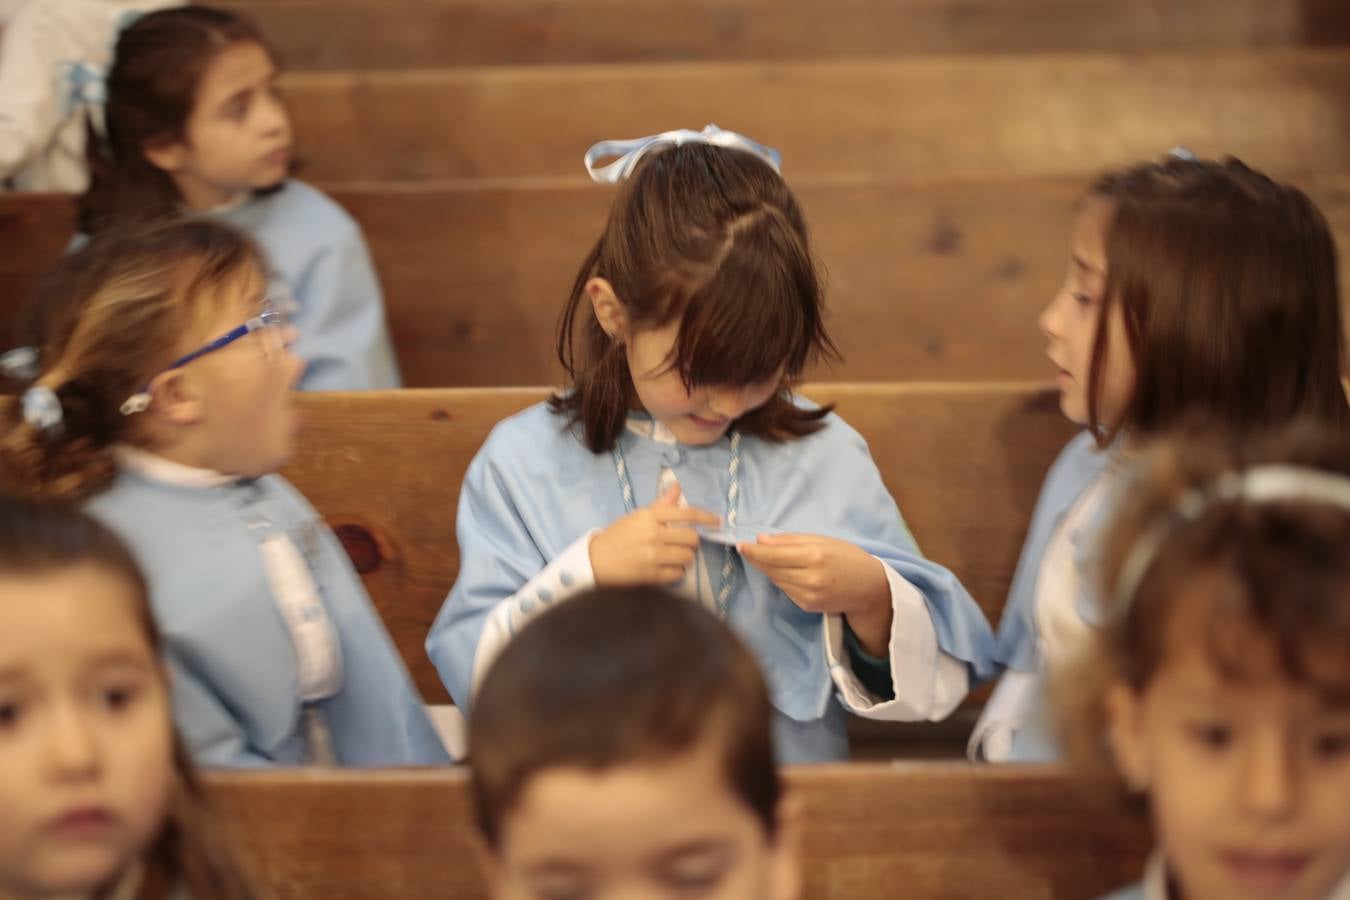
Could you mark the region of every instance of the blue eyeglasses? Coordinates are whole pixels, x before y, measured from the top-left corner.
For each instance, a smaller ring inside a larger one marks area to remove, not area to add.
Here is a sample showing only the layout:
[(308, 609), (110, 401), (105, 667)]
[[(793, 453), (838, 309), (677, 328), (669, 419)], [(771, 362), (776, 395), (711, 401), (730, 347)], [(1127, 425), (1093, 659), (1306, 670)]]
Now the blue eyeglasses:
[[(175, 360), (153, 377), (180, 368), (199, 358), (219, 350), (256, 331), (262, 331), (264, 335), (277, 335), (279, 340), (265, 342), (264, 349), (270, 358), (284, 346), (280, 338), (281, 330), (290, 324), (290, 314), (293, 309), (293, 303), (285, 294), (271, 295), (265, 300), (260, 314), (196, 350)], [(151, 405), (150, 382), (147, 382), (141, 389), (126, 400), (120, 407), (121, 415), (131, 415), (145, 411)]]

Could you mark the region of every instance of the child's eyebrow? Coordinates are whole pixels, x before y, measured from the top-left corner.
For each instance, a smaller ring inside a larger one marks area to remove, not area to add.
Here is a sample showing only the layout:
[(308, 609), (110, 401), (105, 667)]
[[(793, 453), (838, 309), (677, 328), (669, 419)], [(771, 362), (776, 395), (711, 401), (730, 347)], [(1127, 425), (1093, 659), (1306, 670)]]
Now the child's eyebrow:
[(1101, 275), (1105, 274), (1102, 270), (1092, 265), (1076, 253), (1072, 255), (1072, 259), (1076, 266), (1089, 273), (1096, 275)]
[(143, 657), (126, 650), (110, 650), (96, 656), (86, 664), (86, 668), (90, 670), (99, 670), (115, 668), (133, 668), (139, 671), (146, 671), (149, 667)]
[(589, 870), (583, 865), (571, 861), (546, 859), (541, 861), (529, 863), (525, 868), (528, 877), (581, 877), (587, 874)]
[(724, 840), (713, 838), (695, 840), (663, 850), (656, 861), (661, 864), (669, 864), (685, 857), (704, 855), (724, 855), (730, 851), (730, 845)]
[(236, 90), (219, 103), (218, 108), (222, 110), (247, 97), (255, 89), (250, 86)]

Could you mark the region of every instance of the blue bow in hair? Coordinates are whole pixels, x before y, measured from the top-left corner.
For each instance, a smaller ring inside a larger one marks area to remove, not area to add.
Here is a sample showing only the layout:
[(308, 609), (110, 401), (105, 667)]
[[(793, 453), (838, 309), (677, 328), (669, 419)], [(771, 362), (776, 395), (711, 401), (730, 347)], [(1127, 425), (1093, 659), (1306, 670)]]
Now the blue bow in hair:
[[(693, 143), (701, 143), (746, 151), (764, 160), (776, 171), (780, 171), (781, 157), (779, 151), (761, 144), (735, 132), (723, 130), (710, 123), (701, 131), (682, 129), (631, 140), (603, 141), (592, 146), (587, 152), (584, 159), (587, 170), (593, 180), (600, 183), (616, 184), (628, 177), (644, 155), (657, 148)], [(597, 161), (609, 157), (618, 157), (615, 161), (602, 167), (597, 167)]]
[(58, 78), (65, 84), (65, 116), (69, 117), (77, 110), (83, 108), (88, 112), (96, 132), (100, 135), (105, 134), (104, 109), (107, 99), (106, 71), (85, 61), (60, 63)]

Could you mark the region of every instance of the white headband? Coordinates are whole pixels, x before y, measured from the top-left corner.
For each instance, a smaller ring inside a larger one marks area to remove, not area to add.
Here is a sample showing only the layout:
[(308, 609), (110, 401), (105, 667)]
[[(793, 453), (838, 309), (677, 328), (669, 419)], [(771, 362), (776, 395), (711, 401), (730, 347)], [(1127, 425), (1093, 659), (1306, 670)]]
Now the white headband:
[(1115, 599), (1117, 612), (1127, 609), (1165, 542), (1181, 524), (1196, 521), (1213, 503), (1240, 501), (1255, 504), (1286, 502), (1304, 502), (1328, 504), (1350, 512), (1350, 477), (1308, 467), (1275, 464), (1254, 467), (1241, 472), (1227, 472), (1203, 488), (1194, 488), (1185, 492), (1172, 509), (1157, 518), (1134, 543), (1127, 555), (1116, 582)]
[[(691, 143), (702, 143), (749, 152), (764, 160), (776, 171), (781, 171), (781, 154), (777, 150), (758, 143), (738, 133), (723, 130), (710, 123), (701, 131), (682, 129), (636, 139), (602, 141), (592, 146), (585, 155), (584, 162), (587, 170), (593, 180), (600, 183), (617, 184), (629, 176), (643, 156), (655, 149)], [(618, 157), (615, 161), (597, 168), (596, 161), (609, 157)]]

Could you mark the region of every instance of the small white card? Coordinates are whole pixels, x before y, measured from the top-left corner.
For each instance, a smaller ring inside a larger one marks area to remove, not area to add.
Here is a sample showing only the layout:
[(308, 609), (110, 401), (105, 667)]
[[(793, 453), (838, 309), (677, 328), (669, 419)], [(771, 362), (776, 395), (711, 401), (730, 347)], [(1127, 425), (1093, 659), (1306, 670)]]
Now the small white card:
[(755, 543), (759, 535), (779, 533), (777, 529), (739, 525), (725, 525), (715, 529), (700, 527), (696, 528), (702, 540), (723, 545), (734, 546), (745, 543)]

